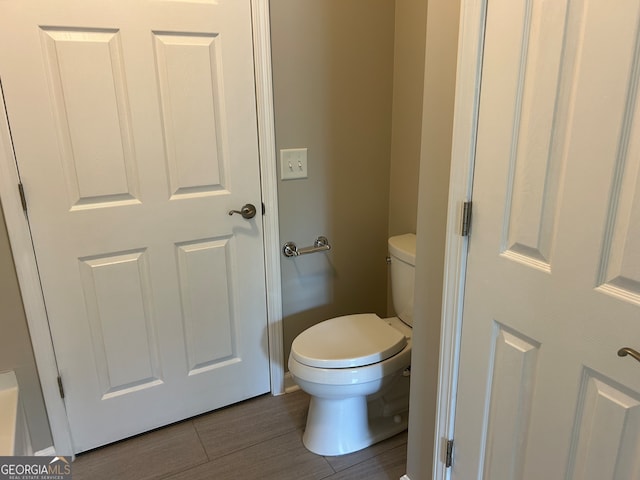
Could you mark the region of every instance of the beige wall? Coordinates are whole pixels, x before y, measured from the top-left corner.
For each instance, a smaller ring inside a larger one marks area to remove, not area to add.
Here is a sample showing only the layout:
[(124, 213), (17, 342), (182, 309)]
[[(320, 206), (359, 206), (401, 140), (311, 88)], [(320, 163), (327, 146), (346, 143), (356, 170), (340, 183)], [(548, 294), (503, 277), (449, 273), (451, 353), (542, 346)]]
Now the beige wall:
[[(412, 232), (416, 232), (418, 201), (418, 186), (422, 124), (422, 103), (424, 83), (424, 64), (427, 0), (396, 0), (395, 7), (394, 54), (391, 153), (389, 186), (390, 190), (389, 207), (389, 236)], [(391, 294), (390, 278), (388, 284), (388, 302), (387, 315), (395, 315)]]
[(293, 259), (282, 257), (283, 319), (285, 354), (287, 358), (293, 337), (311, 325), (334, 316), (359, 312), (386, 314), (387, 285), (386, 246), (388, 228), (393, 66), (394, 0), (271, 0), (271, 20), (276, 139), (278, 149), (308, 147), (308, 180), (279, 181), (279, 217), (281, 241), (295, 241), (300, 246), (311, 245), (317, 235), (326, 235), (333, 247), (330, 253), (310, 255)]
[(422, 115), (426, 19), (427, 4), (426, 0), (396, 0), (395, 5), (394, 80), (393, 91), (391, 156), (390, 173), (389, 236), (416, 231), (418, 199), (418, 180), (420, 156)]
[(21, 297), (12, 257), (3, 213), (0, 205), (0, 372), (8, 370), (15, 370), (24, 403), (25, 412), (35, 452), (47, 448), (53, 444), (50, 432), (32, 348)]
[(440, 325), (445, 246), (445, 238), (455, 85), (459, 12), (460, 0), (429, 0), (427, 14), (424, 91), (417, 234), (418, 238), (416, 276), (416, 307), (413, 334), (413, 344), (409, 441), (407, 464), (407, 474), (413, 480), (424, 480), (431, 479), (437, 394)]

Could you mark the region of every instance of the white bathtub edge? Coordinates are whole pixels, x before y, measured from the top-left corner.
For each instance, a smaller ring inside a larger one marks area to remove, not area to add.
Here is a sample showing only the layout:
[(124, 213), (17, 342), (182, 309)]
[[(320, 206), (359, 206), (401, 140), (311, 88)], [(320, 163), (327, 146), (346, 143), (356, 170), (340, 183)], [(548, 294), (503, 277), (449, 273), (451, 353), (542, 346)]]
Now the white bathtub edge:
[(18, 420), (19, 410), (19, 394), (17, 380), (14, 371), (0, 373), (0, 455), (14, 455), (16, 448), (16, 436), (19, 419)]
[(56, 454), (54, 446), (50, 446), (42, 450), (36, 451), (33, 456), (56, 456)]

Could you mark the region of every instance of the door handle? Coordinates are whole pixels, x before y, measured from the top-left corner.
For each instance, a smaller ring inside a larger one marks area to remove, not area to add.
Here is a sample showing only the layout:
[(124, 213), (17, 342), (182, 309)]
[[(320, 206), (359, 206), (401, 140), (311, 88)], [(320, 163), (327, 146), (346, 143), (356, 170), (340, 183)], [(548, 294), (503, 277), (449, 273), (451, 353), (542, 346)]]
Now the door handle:
[(640, 362), (640, 352), (637, 351), (629, 347), (624, 347), (617, 351), (618, 356), (623, 357), (630, 355), (636, 360)]
[(227, 213), (231, 216), (235, 213), (241, 214), (244, 219), (249, 219), (253, 218), (256, 214), (256, 207), (252, 204), (246, 204), (240, 209), (242, 210), (231, 210)]

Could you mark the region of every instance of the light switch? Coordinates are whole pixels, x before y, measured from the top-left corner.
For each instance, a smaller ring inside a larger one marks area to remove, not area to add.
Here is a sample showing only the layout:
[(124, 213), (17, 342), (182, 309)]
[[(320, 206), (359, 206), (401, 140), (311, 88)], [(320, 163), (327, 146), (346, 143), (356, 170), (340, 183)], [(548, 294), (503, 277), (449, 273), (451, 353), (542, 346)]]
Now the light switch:
[(296, 149), (284, 149), (280, 150), (281, 178), (282, 180), (286, 180), (308, 178), (307, 171), (307, 148), (298, 148)]

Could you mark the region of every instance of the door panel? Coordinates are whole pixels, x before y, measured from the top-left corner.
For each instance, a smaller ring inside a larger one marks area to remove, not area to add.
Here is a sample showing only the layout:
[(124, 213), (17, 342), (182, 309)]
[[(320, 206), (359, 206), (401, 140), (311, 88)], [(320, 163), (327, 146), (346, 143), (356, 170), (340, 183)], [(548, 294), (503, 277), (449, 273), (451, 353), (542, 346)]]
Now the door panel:
[(19, 172), (29, 200), (28, 216), (58, 365), (65, 389), (65, 400), (75, 448), (79, 452), (269, 391), (269, 371), (262, 224), (259, 216), (249, 220), (227, 214), (246, 203), (261, 204), (250, 1), (183, 2), (114, 0), (109, 2), (5, 0), (0, 25), (0, 43), (16, 47), (0, 49), (0, 73)]
[(163, 376), (161, 371), (157, 335), (155, 331), (156, 316), (153, 311), (151, 282), (146, 251), (142, 250), (81, 260), (82, 289), (84, 293), (97, 373), (103, 397), (126, 394), (132, 387), (137, 390), (158, 385)]
[(122, 62), (122, 49), (119, 32), (115, 29), (98, 31), (49, 27), (39, 29), (51, 95), (51, 102), (56, 120), (57, 133), (71, 209), (105, 206), (114, 202), (130, 204), (139, 203), (137, 172), (127, 88), (124, 82), (124, 66)]
[(497, 323), (494, 326), (494, 337), (491, 354), (493, 361), (490, 407), (486, 437), (486, 456), (485, 477), (490, 478), (510, 478), (512, 472), (521, 475), (523, 463), (523, 446), (529, 426), (532, 397), (534, 392), (540, 345)]
[(640, 364), (618, 357), (615, 352), (624, 345), (640, 349), (639, 273), (640, 269), (640, 203), (637, 116), (640, 69), (639, 40), (640, 0), (611, 3), (597, 0), (547, 2), (491, 0), (488, 4), (473, 192), (474, 222), (469, 245), (455, 433), (457, 453), (452, 478), (513, 479), (569, 478), (634, 479), (640, 476), (637, 452), (637, 405), (640, 394)]
[[(172, 34), (164, 32), (154, 32), (154, 42), (159, 78), (165, 146), (169, 171), (169, 180), (172, 197), (199, 193), (204, 195), (225, 190), (225, 165), (228, 155), (228, 147), (225, 147), (226, 132), (222, 66), (219, 62), (220, 39), (218, 35), (186, 34)], [(191, 119), (195, 116), (200, 119), (196, 126)]]
[[(229, 280), (232, 274), (228, 259), (231, 254), (230, 249), (231, 245), (228, 238), (221, 238), (178, 245), (178, 264), (183, 324), (186, 340), (186, 349), (190, 376), (217, 367), (223, 361), (233, 360), (236, 356), (237, 348), (229, 292)], [(211, 316), (215, 321), (207, 321)], [(227, 273), (222, 276), (220, 272)]]
[(637, 454), (640, 448), (640, 395), (589, 369), (585, 369), (581, 384), (572, 451), (567, 478), (593, 480), (610, 478), (631, 479), (638, 477)]

